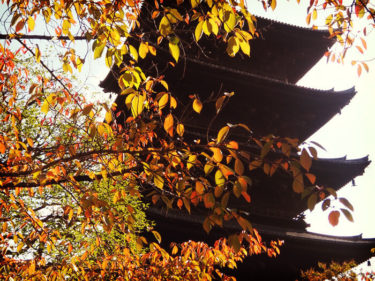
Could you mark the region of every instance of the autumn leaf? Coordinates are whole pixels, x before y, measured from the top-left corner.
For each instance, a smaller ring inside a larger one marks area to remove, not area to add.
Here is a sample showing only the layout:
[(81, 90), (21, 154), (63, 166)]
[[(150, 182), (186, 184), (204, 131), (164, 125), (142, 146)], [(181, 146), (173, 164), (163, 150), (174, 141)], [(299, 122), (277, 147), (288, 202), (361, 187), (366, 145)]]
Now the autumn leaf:
[(173, 126), (174, 122), (172, 114), (168, 114), (164, 121), (164, 130), (171, 136), (173, 136)]
[(178, 44), (179, 41), (177, 37), (174, 37), (170, 40), (169, 45), (169, 49), (172, 56), (176, 62), (178, 62), (180, 54), (180, 50)]
[(155, 174), (154, 177), (154, 182), (155, 186), (159, 188), (159, 189), (163, 189), (164, 183), (164, 179), (159, 174)]
[(193, 103), (193, 107), (194, 111), (198, 113), (198, 115), (201, 111), (203, 107), (203, 106), (200, 100), (196, 98), (197, 99), (194, 99)]
[(229, 126), (223, 126), (225, 127), (221, 128), (218, 134), (216, 143), (219, 144), (226, 138), (229, 132)]
[(331, 211), (328, 217), (329, 223), (333, 226), (334, 226), (338, 225), (340, 214), (340, 212), (338, 211)]

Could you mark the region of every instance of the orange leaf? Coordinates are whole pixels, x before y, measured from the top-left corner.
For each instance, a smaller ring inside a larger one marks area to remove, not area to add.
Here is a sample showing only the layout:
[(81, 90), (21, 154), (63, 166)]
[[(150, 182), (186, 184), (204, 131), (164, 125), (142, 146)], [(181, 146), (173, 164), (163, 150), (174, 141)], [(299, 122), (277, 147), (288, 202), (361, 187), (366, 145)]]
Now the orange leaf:
[(222, 161), (223, 157), (222, 151), (219, 148), (215, 147), (210, 147), (210, 149), (213, 153), (213, 154), (212, 158), (213, 156), (214, 161), (220, 163)]
[(328, 217), (329, 221), (329, 222), (332, 226), (336, 226), (337, 225), (339, 221), (340, 213), (339, 211), (333, 211), (331, 212), (330, 213)]
[(206, 208), (210, 208), (214, 207), (215, 203), (215, 201), (214, 197), (212, 193), (209, 193), (205, 194), (205, 195), (203, 199), (204, 199), (204, 204)]
[(309, 180), (311, 184), (315, 184), (316, 178), (316, 176), (315, 175), (310, 173), (306, 173), (305, 175)]
[(203, 106), (200, 100), (196, 98), (195, 100), (194, 98), (193, 107), (194, 111), (195, 111), (199, 114), (201, 111), (203, 107)]
[(165, 118), (164, 123), (164, 128), (167, 133), (171, 136), (173, 136), (173, 123), (174, 123), (172, 114), (170, 114)]
[(181, 209), (183, 205), (183, 201), (180, 199), (177, 200), (177, 205), (179, 209)]

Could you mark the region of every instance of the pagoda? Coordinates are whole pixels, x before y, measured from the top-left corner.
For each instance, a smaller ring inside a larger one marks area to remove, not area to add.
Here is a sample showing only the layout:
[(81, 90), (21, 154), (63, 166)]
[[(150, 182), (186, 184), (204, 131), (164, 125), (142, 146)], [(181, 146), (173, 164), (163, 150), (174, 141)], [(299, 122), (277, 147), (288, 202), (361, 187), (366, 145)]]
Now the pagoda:
[[(164, 74), (170, 90), (183, 103), (189, 103), (189, 94), (194, 93), (202, 100), (208, 99), (212, 93), (225, 92), (236, 92), (217, 118), (211, 127), (210, 121), (215, 114), (213, 105), (205, 106), (200, 115), (188, 115), (182, 120), (186, 127), (186, 133), (192, 138), (199, 138), (206, 134), (208, 126), (214, 131), (229, 123), (247, 123), (255, 136), (263, 136), (268, 134), (305, 140), (320, 128), (349, 103), (356, 93), (354, 88), (341, 91), (314, 89), (295, 85), (297, 81), (317, 62), (334, 42), (326, 31), (309, 29), (262, 18), (257, 18), (257, 27), (258, 37), (250, 41), (252, 56), (248, 58), (240, 54), (233, 58), (225, 54), (225, 45), (212, 40), (200, 41), (200, 48), (191, 43), (186, 49), (184, 57), (173, 67), (169, 62), (173, 60), (167, 48), (155, 44), (158, 53), (156, 57), (149, 56), (137, 62), (147, 75)], [(255, 169), (250, 176), (253, 180), (251, 191), (252, 204), (246, 204), (236, 199), (231, 199), (232, 206), (249, 212), (249, 219), (265, 240), (280, 239), (285, 241), (280, 254), (275, 260), (264, 256), (256, 256), (248, 258), (239, 269), (238, 280), (245, 280), (249, 275), (256, 280), (296, 280), (300, 269), (315, 266), (318, 261), (327, 262), (334, 260), (340, 262), (353, 259), (360, 263), (370, 257), (370, 249), (375, 247), (375, 239), (364, 239), (360, 236), (340, 237), (309, 233), (302, 214), (307, 206), (306, 199), (301, 201), (301, 195), (291, 192), (292, 178), (280, 172), (270, 177)], [(172, 210), (166, 211), (153, 205), (148, 211), (149, 217), (154, 220), (166, 244), (171, 241), (203, 240), (210, 242), (221, 236), (241, 230), (235, 222), (225, 224), (222, 229), (213, 229), (209, 235), (204, 232), (202, 225), (205, 213), (198, 210), (190, 216)], [(361, 175), (370, 162), (367, 157), (350, 160), (343, 158), (313, 160), (311, 171), (317, 178), (317, 184), (338, 190), (357, 176)], [(150, 36), (147, 40), (156, 43), (156, 36), (149, 32), (155, 25), (150, 16), (155, 9), (153, 1), (145, 1), (141, 9), (139, 31)], [(120, 93), (121, 91), (117, 83), (120, 68), (114, 67), (100, 85), (105, 92)], [(158, 4), (184, 10), (185, 3), (179, 6), (172, 0), (165, 0)], [(115, 102), (120, 106), (117, 110), (124, 110), (124, 96), (118, 95)], [(250, 150), (257, 149), (243, 141), (242, 145)], [(195, 42), (190, 33), (184, 40), (188, 42)], [(137, 40), (133, 40), (132, 45), (138, 45)], [(241, 133), (236, 136), (241, 140)]]

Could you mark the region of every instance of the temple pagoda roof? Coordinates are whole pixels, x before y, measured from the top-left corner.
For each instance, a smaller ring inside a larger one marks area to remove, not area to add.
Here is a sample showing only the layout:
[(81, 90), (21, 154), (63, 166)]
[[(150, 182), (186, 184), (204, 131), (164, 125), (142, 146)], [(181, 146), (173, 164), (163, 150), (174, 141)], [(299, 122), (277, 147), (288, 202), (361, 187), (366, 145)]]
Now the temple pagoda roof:
[[(362, 235), (348, 236), (335, 236), (312, 233), (297, 229), (292, 225), (280, 227), (268, 224), (259, 224), (253, 223), (253, 227), (257, 229), (265, 241), (269, 241), (276, 238), (284, 241), (285, 243), (281, 248), (281, 255), (276, 259), (271, 259), (264, 256), (256, 256), (246, 259), (243, 266), (239, 265), (239, 272), (236, 273), (239, 280), (247, 280), (242, 278), (250, 275), (253, 277), (259, 276), (261, 280), (275, 280), (275, 274), (277, 274), (278, 280), (295, 280), (298, 276), (299, 270), (308, 268), (320, 262), (329, 262), (333, 260), (341, 262), (353, 259), (358, 263), (365, 261), (371, 256), (370, 250), (375, 246), (375, 239), (363, 239)], [(221, 237), (241, 230), (239, 225), (235, 222), (228, 222), (224, 224), (224, 228), (214, 228), (209, 234), (205, 233), (201, 226), (204, 218), (203, 213), (192, 214), (181, 216), (180, 210), (178, 212), (171, 210), (165, 211), (157, 207), (151, 207), (149, 211), (149, 216), (158, 222), (157, 227), (163, 237), (166, 237), (165, 246), (168, 246), (168, 242), (173, 241), (179, 242), (188, 240), (203, 241), (210, 243)]]

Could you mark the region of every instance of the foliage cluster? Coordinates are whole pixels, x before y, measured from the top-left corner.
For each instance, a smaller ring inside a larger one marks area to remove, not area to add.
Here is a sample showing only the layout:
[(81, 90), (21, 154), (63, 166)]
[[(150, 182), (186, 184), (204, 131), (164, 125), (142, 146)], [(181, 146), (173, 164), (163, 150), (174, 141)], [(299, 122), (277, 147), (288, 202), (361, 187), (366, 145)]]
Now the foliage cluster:
[[(256, 30), (256, 17), (250, 14), (244, 2), (210, 0), (204, 1), (192, 0), (188, 3), (160, 1), (147, 1), (152, 7), (151, 19), (155, 23), (156, 44), (139, 31), (141, 2), (130, 0), (106, 1), (1, 1), (10, 11), (10, 23), (7, 27), (6, 42), (0, 46), (1, 133), (0, 138), (0, 218), (2, 222), (0, 276), (6, 280), (68, 280), (82, 279), (125, 280), (210, 280), (215, 276), (224, 280), (232, 279), (221, 272), (222, 267), (234, 268), (245, 256), (264, 253), (275, 257), (279, 252), (280, 242), (265, 244), (244, 213), (228, 206), (230, 197), (241, 198), (250, 203), (249, 189), (252, 181), (245, 173), (258, 168), (271, 177), (277, 170), (283, 170), (293, 178), (292, 192), (309, 196), (309, 208), (313, 209), (316, 202), (330, 194), (337, 196), (333, 189), (315, 187), (315, 176), (310, 173), (312, 159), (317, 157), (315, 147), (298, 148), (299, 140), (271, 136), (255, 138), (248, 126), (240, 123), (222, 127), (211, 140), (190, 141), (187, 129), (175, 113), (180, 105), (179, 98), (169, 88), (163, 76), (150, 77), (137, 64), (137, 60), (159, 55), (158, 45), (167, 44), (174, 66), (184, 55), (184, 48), (179, 31), (192, 30), (196, 44), (210, 36), (225, 43), (227, 55), (234, 56), (240, 52), (250, 57), (250, 42), (259, 35)], [(192, 241), (173, 246), (171, 253), (140, 235), (140, 231), (150, 231), (158, 241), (160, 236), (145, 219), (142, 194), (147, 194), (153, 204), (160, 202), (168, 208), (185, 209), (190, 214), (196, 206), (209, 210), (202, 226), (207, 232), (229, 220), (235, 220), (244, 231), (216, 242), (214, 246)], [(67, 42), (84, 39), (92, 45), (92, 54), (95, 59), (104, 56), (108, 66), (122, 69), (118, 79), (129, 115), (119, 123), (115, 104), (85, 102), (85, 97), (76, 90), (68, 74), (81, 69), (86, 60)], [(331, 20), (325, 20), (333, 35), (350, 45), (354, 42), (349, 35), (353, 17), (367, 17), (371, 24), (374, 19), (374, 11), (371, 1), (355, 1), (349, 6), (343, 6), (342, 1), (310, 1), (308, 20), (317, 18), (317, 9), (332, 8)], [(61, 71), (50, 68), (37, 44), (23, 39), (49, 39), (65, 49), (61, 62)], [(249, 152), (238, 142), (231, 139), (231, 133), (236, 127), (243, 130), (250, 142), (258, 147), (257, 152)], [(217, 97), (215, 109), (218, 114), (234, 93), (222, 93)], [(42, 70), (33, 70), (33, 63), (25, 65), (18, 55), (23, 52), (32, 55)], [(35, 30), (40, 20), (52, 36), (37, 36), (26, 34)], [(199, 115), (204, 102), (193, 95), (190, 110)], [(348, 201), (342, 198), (343, 214), (350, 220), (352, 207)], [(333, 225), (338, 223), (340, 212), (333, 210), (328, 217)], [(276, 9), (276, 1), (261, 1), (265, 8)], [(9, 44), (16, 40), (22, 47), (17, 49)], [(292, 153), (300, 150), (300, 156)], [(122, 61), (127, 54), (130, 59)]]

